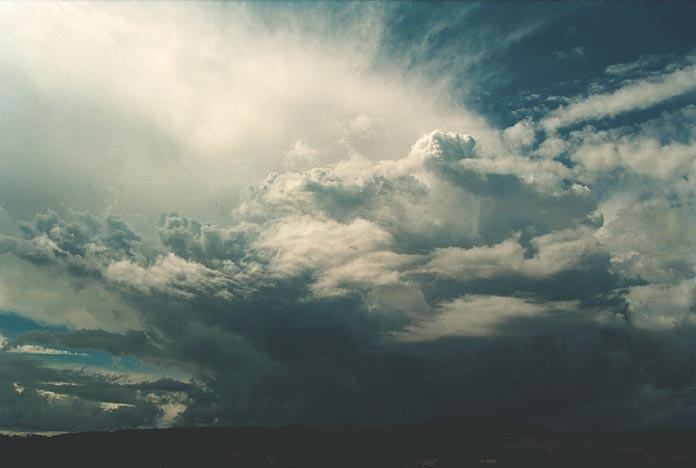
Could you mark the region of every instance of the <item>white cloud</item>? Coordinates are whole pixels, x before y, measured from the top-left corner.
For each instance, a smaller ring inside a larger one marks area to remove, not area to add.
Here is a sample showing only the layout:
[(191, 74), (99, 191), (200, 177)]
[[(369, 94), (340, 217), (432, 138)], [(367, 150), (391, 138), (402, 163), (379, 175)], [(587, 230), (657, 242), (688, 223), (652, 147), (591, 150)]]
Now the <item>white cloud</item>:
[(696, 142), (692, 141), (687, 143), (674, 142), (662, 143), (660, 139), (641, 135), (619, 135), (615, 132), (607, 131), (594, 131), (590, 129), (586, 129), (581, 132), (574, 132), (574, 137), (581, 141), (580, 145), (575, 148), (571, 155), (572, 160), (578, 163), (591, 174), (599, 174), (617, 168), (624, 168), (634, 173), (665, 179), (671, 179), (677, 176), (682, 175), (690, 170), (692, 162), (696, 159)]
[(318, 297), (330, 296), (355, 293), (357, 291), (368, 290), (386, 286), (397, 285), (406, 283), (402, 277), (403, 273), (408, 272), (411, 266), (421, 260), (418, 256), (399, 254), (387, 251), (383, 251), (365, 254), (341, 264), (328, 269), (322, 272), (313, 286), (314, 294)]
[(304, 216), (287, 218), (268, 228), (255, 243), (255, 247), (269, 256), (270, 262), (269, 266), (271, 274), (283, 277), (295, 277), (308, 273), (313, 273), (317, 276), (312, 288), (316, 296), (330, 296), (350, 292), (359, 285), (370, 287), (399, 282), (398, 268), (409, 262), (409, 258), (390, 252), (393, 240), (390, 234), (378, 226), (364, 219), (356, 219), (346, 223), (340, 223), (329, 219), (313, 218)]
[(108, 402), (99, 402), (99, 408), (106, 412), (111, 412), (116, 411), (123, 408), (135, 408), (135, 405), (131, 404), (124, 403)]
[(169, 252), (169, 254), (156, 258), (154, 265), (144, 267), (127, 260), (121, 260), (109, 264), (104, 273), (106, 279), (125, 288), (147, 294), (158, 292), (185, 298), (191, 298), (197, 295), (209, 295), (224, 299), (230, 298), (231, 294), (227, 289), (231, 281), (223, 273), (209, 268), (197, 262), (185, 260)]
[(605, 72), (611, 75), (623, 75), (634, 72), (639, 71), (644, 68), (657, 62), (660, 58), (659, 56), (649, 55), (632, 62), (613, 64), (606, 67)]
[(554, 159), (561, 155), (566, 148), (567, 144), (563, 139), (556, 137), (552, 136), (544, 140), (535, 151), (535, 155), (536, 154), (546, 159)]
[(142, 329), (141, 313), (114, 291), (99, 281), (66, 275), (64, 266), (37, 266), (15, 257), (5, 255), (0, 262), (0, 308), (13, 311), (39, 322), (51, 324), (66, 325), (76, 328), (101, 329), (121, 332), (132, 329)]
[(696, 280), (690, 279), (671, 285), (658, 284), (632, 287), (626, 298), (631, 315), (631, 320), (634, 325), (642, 329), (657, 331), (671, 330), (681, 326), (696, 326), (696, 318), (693, 311), (696, 306)]
[(155, 217), (162, 211), (174, 210), (219, 219), (238, 201), (240, 190), (271, 172), (286, 169), (286, 154), (310, 156), (322, 164), (340, 161), (356, 148), (369, 158), (399, 158), (419, 135), (435, 127), (466, 128), (494, 142), (495, 134), (482, 119), (446, 101), (440, 85), (382, 61), (379, 72), (372, 67), (382, 30), (381, 9), (377, 4), (354, 7), (337, 24), (319, 6), (299, 12), (287, 7), (282, 23), (251, 6), (202, 4), (139, 5), (124, 3), (45, 4), (41, 5), (11, 3), (0, 6), (0, 42), (13, 46), (0, 48), (0, 73), (9, 76), (0, 94), (1, 106), (14, 115), (0, 147), (5, 157), (0, 162), (0, 196), (20, 184), (33, 194), (4, 208), (23, 213), (61, 204), (98, 211), (108, 208)]
[(526, 258), (525, 250), (519, 242), (519, 235), (492, 246), (480, 246), (467, 249), (452, 247), (435, 250), (430, 260), (420, 271), (434, 274), (456, 280), (467, 281), (476, 278), (489, 278), (514, 274), (538, 278), (546, 277), (582, 266), (582, 261), (604, 251), (601, 245), (588, 227), (575, 230), (556, 231), (531, 239), (531, 245), (537, 250), (532, 257)]
[(163, 428), (171, 427), (176, 418), (180, 416), (190, 403), (190, 399), (185, 392), (162, 392), (158, 393), (148, 393), (145, 398), (149, 402), (153, 403), (162, 411), (156, 425)]
[(522, 271), (525, 263), (524, 250), (515, 237), (492, 246), (480, 246), (467, 249), (456, 247), (449, 247), (435, 250), (430, 261), (423, 267), (422, 272), (432, 273), (446, 277), (465, 281), (474, 278), (488, 278)]
[[(467, 336), (488, 336), (498, 333), (517, 333), (512, 329), (502, 332), (500, 327), (508, 320), (538, 318), (545, 315), (566, 313), (572, 315), (577, 308), (577, 304), (570, 302), (535, 302), (513, 297), (477, 295), (467, 295), (443, 304), (438, 307), (438, 316), (410, 326), (404, 331), (393, 334), (396, 339), (407, 341), (428, 341), (446, 337)], [(535, 333), (543, 333), (542, 329), (537, 329)], [(521, 329), (519, 333), (526, 333)]]
[[(447, 263), (456, 263), (454, 275), (499, 274), (505, 270), (535, 277), (547, 276), (567, 268), (573, 268), (583, 255), (598, 249), (589, 229), (548, 234), (549, 228), (539, 232), (540, 236), (532, 242), (540, 250), (532, 260), (524, 258), (523, 249), (515, 239), (490, 248), (478, 247), (467, 251), (462, 245), (494, 243), (499, 233), (482, 232), (480, 204), (486, 203), (492, 211), (498, 204), (517, 203), (519, 194), (521, 220), (520, 229), (528, 222), (534, 223), (550, 209), (561, 211), (571, 225), (586, 223), (589, 189), (581, 184), (565, 184), (565, 179), (573, 177), (573, 172), (558, 162), (489, 152), (471, 136), (435, 130), (419, 139), (404, 158), (374, 162), (356, 157), (332, 167), (317, 168), (301, 173), (272, 174), (265, 183), (254, 189), (251, 199), (234, 213), (240, 223), (251, 222), (259, 236), (249, 245), (259, 253), (270, 274), (285, 278), (312, 274), (312, 291), (315, 296), (347, 295), (350, 291), (405, 284), (405, 274), (415, 271), (438, 272), (447, 275)], [(419, 269), (417, 265), (428, 260), (422, 253), (438, 249), (427, 268)], [(544, 209), (525, 203), (523, 197), (539, 196)], [(487, 258), (479, 266), (472, 259), (480, 254)], [(500, 229), (500, 222), (483, 218), (495, 229)], [(460, 252), (463, 257), (461, 262), (452, 261)], [(486, 266), (486, 261), (500, 264)]]
[(319, 151), (305, 143), (301, 140), (297, 140), (294, 145), (293, 148), (285, 153), (285, 165), (289, 170), (304, 169), (316, 165)]
[(35, 391), (38, 396), (43, 398), (51, 404), (61, 406), (67, 406), (74, 402), (78, 400), (78, 398), (67, 394), (59, 393), (43, 389), (36, 389)]
[(646, 200), (640, 200), (640, 193), (628, 191), (618, 194), (600, 207), (600, 211), (608, 211), (610, 216), (598, 235), (612, 256), (612, 265), (624, 276), (643, 279), (652, 283), (673, 283), (694, 276), (696, 261), (696, 242), (692, 234), (696, 228), (696, 214), (691, 203), (681, 201), (684, 195), (678, 197), (673, 201), (668, 200), (664, 193), (660, 191)]
[(513, 149), (517, 149), (529, 146), (533, 144), (535, 140), (535, 132), (533, 123), (530, 119), (526, 119), (520, 121), (513, 125), (503, 130), (502, 136), (505, 142)]
[(646, 78), (629, 83), (615, 91), (608, 93), (591, 95), (574, 101), (553, 111), (541, 120), (541, 125), (549, 132), (583, 121), (612, 117), (628, 111), (646, 109), (673, 97), (696, 90), (696, 68), (691, 65), (663, 75), (657, 78)]
[(51, 355), (76, 356), (86, 356), (86, 353), (81, 353), (65, 350), (45, 347), (37, 345), (32, 345), (27, 344), (23, 345), (18, 345), (12, 347), (6, 350), (11, 353), (29, 354), (46, 355)]

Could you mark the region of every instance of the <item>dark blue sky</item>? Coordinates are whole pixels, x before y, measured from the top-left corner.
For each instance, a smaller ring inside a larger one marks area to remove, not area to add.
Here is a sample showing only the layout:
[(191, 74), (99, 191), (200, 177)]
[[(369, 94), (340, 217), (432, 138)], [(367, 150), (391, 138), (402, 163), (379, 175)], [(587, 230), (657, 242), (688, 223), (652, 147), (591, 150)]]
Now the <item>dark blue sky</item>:
[[(518, 110), (544, 104), (549, 96), (573, 96), (587, 94), (591, 86), (601, 86), (608, 90), (616, 89), (627, 76), (612, 76), (605, 72), (608, 66), (645, 60), (644, 65), (634, 70), (630, 77), (654, 73), (694, 52), (696, 33), (693, 27), (696, 6), (688, 2), (569, 2), (532, 2), (434, 3), (398, 3), (390, 6), (390, 15), (386, 24), (385, 50), (389, 56), (404, 57), (415, 67), (432, 63), (433, 73), (454, 76), (454, 91), (465, 105), (473, 107), (497, 125), (504, 126), (513, 125), (522, 115)], [(463, 68), (462, 61), (473, 53), (483, 55), (469, 67)], [(508, 35), (519, 38), (500, 41)]]

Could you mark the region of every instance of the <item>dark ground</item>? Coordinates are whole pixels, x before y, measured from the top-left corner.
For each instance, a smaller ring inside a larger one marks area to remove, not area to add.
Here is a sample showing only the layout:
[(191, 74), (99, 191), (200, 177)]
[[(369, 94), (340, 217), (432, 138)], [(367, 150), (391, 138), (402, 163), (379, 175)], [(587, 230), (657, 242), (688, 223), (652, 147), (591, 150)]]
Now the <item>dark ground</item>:
[(667, 432), (613, 433), (574, 435), (555, 433), (539, 427), (485, 419), (439, 423), (391, 429), (316, 430), (301, 428), (268, 429), (258, 428), (228, 428), (143, 430), (91, 433), (74, 433), (51, 437), (32, 436), (28, 437), (0, 436), (0, 467), (46, 466), (55, 467), (189, 467), (193, 468), (224, 467), (322, 468), (373, 467), (378, 468), (431, 467), (435, 468), (479, 466), (587, 467), (696, 466), (696, 430)]

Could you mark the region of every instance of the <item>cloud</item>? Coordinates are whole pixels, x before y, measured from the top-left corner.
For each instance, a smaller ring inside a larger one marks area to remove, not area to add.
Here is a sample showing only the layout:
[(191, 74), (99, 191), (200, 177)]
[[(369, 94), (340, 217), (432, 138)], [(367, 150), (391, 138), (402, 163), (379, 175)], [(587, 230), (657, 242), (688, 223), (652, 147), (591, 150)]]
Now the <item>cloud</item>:
[[(442, 304), (439, 308), (439, 315), (434, 319), (410, 326), (404, 331), (396, 334), (397, 339), (408, 341), (428, 341), (450, 336), (489, 336), (500, 332), (499, 325), (511, 319), (540, 318), (545, 314), (556, 313), (561, 314), (565, 311), (577, 309), (577, 304), (570, 302), (547, 303), (543, 302), (537, 303), (514, 297), (498, 296), (469, 295), (458, 298), (453, 301)], [(536, 333), (542, 334), (546, 331), (541, 327)]]
[[(152, 425), (162, 412), (158, 406), (139, 396), (136, 385), (119, 383), (92, 373), (46, 367), (24, 354), (0, 353), (0, 367), (3, 371), (3, 376), (0, 380), (0, 415), (2, 419), (3, 428), (20, 431), (53, 431), (104, 430), (115, 427), (137, 427), (143, 425)], [(116, 399), (107, 406), (98, 398), (106, 396)], [(72, 385), (60, 385), (66, 380)]]
[[(660, 289), (641, 289), (645, 274), (636, 275), (622, 258), (620, 247), (631, 248), (634, 237), (621, 241), (618, 229), (631, 225), (616, 220), (627, 213), (623, 207), (601, 219), (605, 205), (593, 203), (593, 186), (579, 182), (577, 172), (554, 160), (491, 151), (470, 135), (435, 130), (418, 139), (404, 158), (376, 161), (354, 156), (334, 165), (268, 176), (232, 213), (228, 225), (207, 223), (172, 213), (163, 215), (149, 237), (112, 217), (98, 218), (75, 212), (64, 218), (51, 211), (22, 226), (17, 237), (7, 237), (8, 252), (37, 271), (57, 271), (110, 293), (137, 315), (137, 326), (127, 330), (74, 329), (65, 331), (24, 332), (9, 344), (17, 349), (95, 349), (188, 373), (202, 385), (178, 387), (162, 381), (154, 394), (105, 385), (85, 405), (107, 415), (148, 415), (138, 424), (262, 424), (350, 422), (398, 421), (426, 416), (411, 410), (424, 389), (418, 385), (389, 406), (380, 407), (395, 390), (383, 375), (394, 375), (397, 382), (423, 373), (435, 375), (443, 389), (438, 398), (425, 404), (430, 417), (453, 410), (466, 413), (477, 410), (453, 401), (451, 392), (464, 391), (487, 411), (497, 412), (509, 393), (485, 383), (467, 390), (465, 382), (484, 378), (485, 370), (473, 361), (447, 378), (446, 371), (463, 349), (476, 355), (504, 353), (492, 366), (522, 381), (516, 388), (527, 396), (542, 391), (542, 381), (587, 374), (581, 388), (606, 374), (567, 347), (555, 352), (557, 361), (551, 362), (547, 348), (556, 349), (558, 336), (578, 333), (577, 340), (594, 343), (593, 359), (605, 366), (612, 362), (615, 345), (637, 362), (644, 335), (626, 339), (623, 330), (642, 313), (641, 304), (661, 300)], [(615, 397), (612, 380), (592, 398), (564, 387), (558, 398), (575, 409)], [(74, 398), (86, 399), (85, 389), (48, 388), (19, 382), (45, 401), (53, 401), (37, 390), (69, 395), (60, 405), (83, 405)], [(505, 407), (519, 416), (555, 419), (556, 405), (538, 403), (526, 409)], [(524, 374), (524, 367), (508, 352), (546, 363), (540, 374)], [(658, 383), (675, 392), (679, 386), (660, 379), (636, 382), (633, 392)], [(48, 252), (40, 262), (24, 252), (19, 245)], [(73, 375), (41, 375), (41, 381), (77, 381)], [(635, 327), (645, 333), (666, 332), (644, 320)], [(419, 359), (404, 367), (396, 364), (414, 353)], [(653, 351), (665, 360), (669, 350), (658, 347)], [(102, 423), (118, 425), (130, 419), (107, 419)], [(358, 409), (359, 401), (367, 401), (369, 411)], [(639, 379), (631, 367), (626, 378)], [(634, 247), (650, 256), (650, 248)], [(678, 323), (689, 323), (667, 312)], [(67, 427), (47, 422), (43, 427)], [(321, 381), (323, 391), (310, 383)], [(587, 420), (575, 416), (578, 426)], [(674, 310), (687, 310), (681, 302)]]
[[(678, 419), (693, 410), (694, 362), (694, 217), (693, 105), (632, 122), (596, 121), (653, 106), (692, 91), (693, 66), (684, 61), (648, 77), (628, 65), (606, 70), (626, 81), (592, 87), (585, 98), (552, 97), (565, 104), (555, 110), (537, 107), (534, 116), (491, 118), (499, 130), (462, 106), (461, 97), (474, 95), (490, 109), (503, 104), (483, 92), (483, 76), (503, 87), (506, 73), (485, 68), (494, 55), (554, 28), (555, 17), (514, 21), (505, 34), (476, 20), (486, 17), (485, 6), (416, 8), (374, 4), (316, 5), (300, 10), (290, 5), (173, 5), (155, 12), (151, 5), (105, 4), (10, 5), (0, 7), (0, 42), (14, 45), (0, 51), (1, 102), (12, 118), (0, 118), (0, 152), (0, 307), (26, 318), (31, 327), (0, 326), (0, 421), (12, 429), (66, 430), (179, 425), (289, 424), (374, 425), (474, 414), (520, 417), (573, 428), (642, 426)], [(586, 63), (605, 71), (594, 48), (582, 43)], [(578, 89), (562, 83), (535, 92), (567, 91), (577, 97)]]
[(571, 158), (592, 174), (598, 174), (620, 168), (628, 170), (632, 173), (666, 179), (670, 179), (688, 172), (693, 161), (696, 148), (696, 142), (690, 141), (686, 143), (674, 142), (665, 143), (659, 139), (632, 134), (625, 134), (615, 131), (594, 131), (590, 128), (583, 131), (573, 133), (573, 137), (582, 142), (572, 150)]
[[(592, 212), (592, 202), (587, 189), (577, 183), (567, 187), (564, 179), (571, 176), (571, 172), (557, 161), (537, 161), (510, 155), (503, 156), (479, 150), (473, 137), (438, 131), (433, 131), (416, 142), (406, 158), (375, 163), (364, 162), (360, 165), (340, 164), (332, 169), (316, 169), (300, 174), (292, 173), (271, 177), (253, 193), (252, 200), (241, 207), (238, 214), (248, 216), (320, 213), (343, 220), (358, 216), (369, 220), (378, 218), (382, 226), (386, 223), (396, 236), (395, 241), (404, 248), (418, 249), (418, 241), (433, 245), (459, 243), (471, 244), (483, 240), (502, 240), (512, 232), (530, 224), (540, 232), (566, 227)], [(427, 211), (433, 222), (426, 224), (420, 222), (423, 210)], [(536, 200), (534, 204), (520, 202), (524, 197)], [(514, 217), (497, 213), (497, 210), (515, 213)], [(553, 212), (555, 216), (545, 216), (542, 211)]]
[(696, 69), (692, 66), (687, 66), (664, 74), (656, 78), (649, 78), (637, 80), (629, 83), (610, 93), (593, 94), (560, 107), (547, 115), (541, 122), (542, 127), (548, 132), (553, 132), (564, 127), (585, 121), (617, 116), (622, 113), (649, 108), (661, 102), (686, 93), (696, 90)]
[(433, 273), (465, 282), (474, 278), (488, 278), (513, 274), (542, 278), (580, 267), (583, 262), (597, 255), (602, 255), (605, 251), (590, 229), (584, 227), (577, 230), (556, 231), (552, 233), (536, 237), (530, 241), (530, 246), (535, 252), (533, 256), (529, 257), (525, 248), (521, 245), (517, 236), (492, 246), (481, 246), (465, 249), (454, 247), (436, 249), (431, 259), (423, 268), (424, 272)]
[[(437, 126), (477, 129), (480, 138), (495, 136), (483, 119), (444, 100), (442, 87), (394, 63), (381, 61), (379, 54), (385, 11), (380, 5), (347, 5), (335, 8), (317, 5), (305, 10), (280, 5), (285, 21), (278, 22), (276, 12), (247, 5), (171, 5), (164, 9), (124, 4), (47, 5), (43, 8), (18, 4), (5, 4), (0, 13), (1, 42), (8, 45), (0, 55), (0, 75), (5, 83), (0, 101), (15, 118), (2, 121), (4, 158), (0, 164), (3, 207), (22, 218), (41, 210), (63, 206), (98, 211), (107, 205), (131, 216), (137, 213), (151, 218), (167, 211), (192, 212), (220, 221), (250, 182), (262, 180), (269, 172), (286, 170), (288, 150), (317, 158), (317, 164), (335, 163), (356, 149), (372, 158), (397, 158), (415, 138)], [(366, 122), (380, 122), (368, 130)], [(20, 186), (26, 195), (17, 199)], [(152, 13), (158, 16), (157, 24), (152, 23)], [(31, 132), (23, 122), (33, 122)], [(381, 62), (380, 71), (371, 65)]]
[(7, 352), (14, 353), (34, 354), (45, 355), (64, 355), (68, 356), (75, 355), (85, 355), (82, 353), (76, 353), (65, 350), (52, 348), (47, 348), (42, 346), (32, 345), (18, 345), (8, 349)]
[(635, 61), (610, 65), (605, 68), (605, 73), (612, 75), (625, 75), (631, 73), (638, 72), (647, 67), (654, 64), (662, 59), (662, 57), (651, 55), (647, 55)]
[(679, 327), (691, 326), (694, 319), (693, 313), (696, 302), (696, 290), (693, 278), (673, 284), (652, 284), (631, 288), (627, 297), (632, 322), (638, 327), (650, 330), (672, 330)]
[[(148, 335), (141, 331), (131, 330), (126, 333), (112, 333), (102, 330), (81, 329), (67, 331), (51, 330), (53, 331), (37, 330), (27, 331), (12, 340), (16, 348), (28, 347), (59, 346), (74, 349), (82, 349), (103, 350), (115, 356), (131, 355), (140, 357), (147, 356), (157, 356), (159, 349)], [(28, 343), (39, 343), (39, 345), (33, 344)]]
[(503, 130), (503, 139), (511, 146), (515, 149), (532, 145), (535, 140), (535, 132), (533, 124), (530, 120), (522, 120), (511, 126)]
[[(297, 421), (323, 423), (329, 420), (326, 412), (357, 397), (373, 396), (378, 402), (389, 387), (386, 383), (371, 384), (356, 349), (362, 349), (388, 373), (393, 359), (379, 355), (381, 346), (397, 356), (415, 342), (438, 342), (442, 337), (511, 336), (502, 330), (509, 321), (524, 319), (545, 321), (551, 312), (576, 317), (570, 324), (583, 321), (577, 304), (593, 303), (592, 315), (611, 314), (596, 304), (613, 307), (610, 297), (618, 282), (609, 271), (608, 255), (594, 234), (598, 224), (590, 188), (567, 180), (574, 174), (558, 162), (492, 152), (470, 135), (435, 130), (418, 139), (402, 159), (375, 161), (355, 156), (335, 165), (268, 176), (231, 215), (230, 225), (209, 224), (171, 213), (162, 216), (152, 237), (146, 238), (126, 225), (77, 213), (72, 222), (49, 212), (22, 228), (23, 237), (9, 240), (37, 248), (47, 242), (49, 255), (41, 263), (15, 249), (14, 255), (37, 269), (57, 269), (111, 292), (138, 315), (138, 328), (117, 333), (83, 329), (60, 332), (26, 332), (15, 339), (13, 346), (105, 350), (116, 356), (134, 355), (146, 362), (178, 368), (204, 382), (208, 392), (187, 387), (185, 402), (171, 403), (178, 421), (186, 424), (239, 423), (276, 424)], [(332, 395), (308, 386), (318, 378), (336, 393)], [(341, 414), (344, 421), (362, 421), (369, 413)], [(112, 242), (110, 225), (118, 225), (118, 242)], [(107, 414), (133, 410), (129, 405), (107, 410)], [(119, 401), (100, 394), (99, 405)], [(594, 277), (592, 287), (580, 283)], [(389, 409), (378, 414), (397, 416)], [(508, 218), (514, 205), (516, 217)]]
[(143, 267), (126, 260), (117, 261), (109, 264), (104, 273), (106, 279), (118, 285), (147, 294), (154, 290), (183, 298), (189, 298), (198, 293), (208, 294), (223, 297), (229, 297), (226, 287), (228, 281), (223, 274), (195, 262), (189, 262), (170, 253), (166, 256), (158, 258), (150, 267)]
[(681, 202), (682, 197), (678, 195), (670, 201), (670, 194), (658, 193), (643, 200), (636, 200), (631, 192), (624, 200), (618, 197), (616, 210), (601, 234), (608, 249), (613, 254), (615, 268), (627, 276), (638, 277), (654, 283), (670, 283), (689, 278), (693, 275), (694, 258), (692, 252), (693, 242), (689, 234), (693, 228), (693, 205)]
[(142, 325), (139, 313), (135, 310), (134, 305), (126, 302), (121, 295), (99, 280), (98, 276), (91, 275), (85, 276), (83, 270), (76, 270), (64, 262), (36, 264), (23, 256), (19, 257), (4, 255), (0, 264), (0, 309), (11, 311), (17, 311), (41, 323), (82, 328), (98, 328), (106, 330), (123, 332), (130, 329), (141, 329)]
[(293, 148), (286, 152), (285, 157), (285, 164), (287, 168), (292, 169), (310, 167), (314, 165), (319, 154), (318, 150), (306, 144), (301, 140), (297, 140), (294, 145)]

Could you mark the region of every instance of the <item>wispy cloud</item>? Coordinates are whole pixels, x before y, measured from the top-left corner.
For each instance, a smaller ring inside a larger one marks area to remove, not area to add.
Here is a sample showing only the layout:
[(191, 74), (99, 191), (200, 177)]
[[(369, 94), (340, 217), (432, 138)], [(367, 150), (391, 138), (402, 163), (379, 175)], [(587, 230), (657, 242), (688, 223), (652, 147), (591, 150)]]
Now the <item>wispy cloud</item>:
[(53, 355), (76, 356), (86, 356), (86, 353), (80, 353), (66, 350), (51, 348), (35, 345), (17, 345), (19, 346), (14, 346), (7, 349), (7, 352), (14, 353), (30, 354), (45, 355)]
[(541, 126), (548, 132), (553, 132), (560, 128), (590, 120), (595, 120), (609, 117), (613, 117), (626, 112), (649, 108), (664, 101), (683, 94), (696, 91), (696, 67), (688, 66), (653, 78), (641, 79), (630, 83), (610, 93), (594, 94), (576, 100), (555, 110), (541, 120)]

